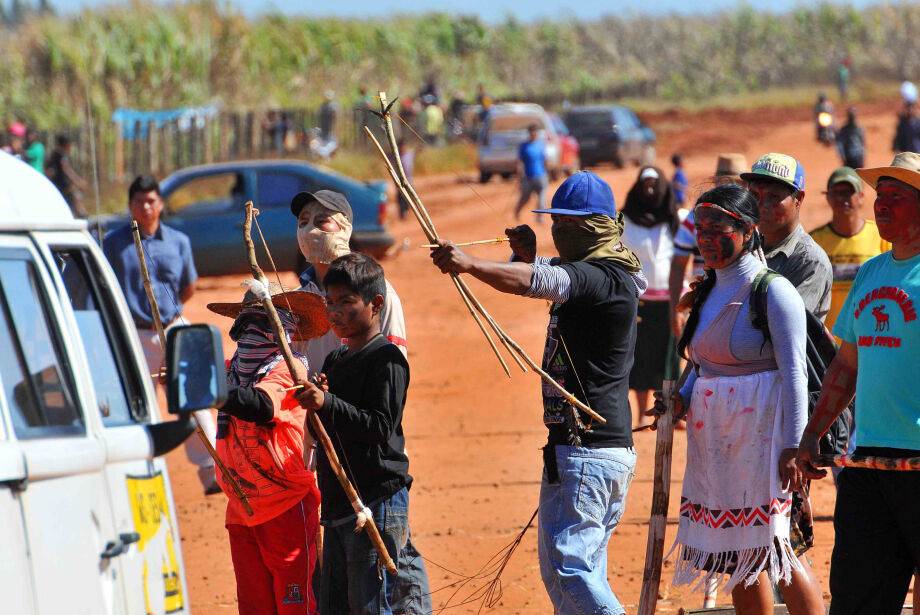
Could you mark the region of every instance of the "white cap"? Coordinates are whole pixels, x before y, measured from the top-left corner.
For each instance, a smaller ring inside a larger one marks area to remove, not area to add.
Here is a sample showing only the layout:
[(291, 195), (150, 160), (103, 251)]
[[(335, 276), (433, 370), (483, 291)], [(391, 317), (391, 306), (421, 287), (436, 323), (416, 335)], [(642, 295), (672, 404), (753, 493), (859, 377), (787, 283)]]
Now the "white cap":
[(657, 171), (653, 168), (649, 167), (642, 171), (639, 177), (640, 181), (651, 178), (652, 179), (658, 179), (659, 175)]

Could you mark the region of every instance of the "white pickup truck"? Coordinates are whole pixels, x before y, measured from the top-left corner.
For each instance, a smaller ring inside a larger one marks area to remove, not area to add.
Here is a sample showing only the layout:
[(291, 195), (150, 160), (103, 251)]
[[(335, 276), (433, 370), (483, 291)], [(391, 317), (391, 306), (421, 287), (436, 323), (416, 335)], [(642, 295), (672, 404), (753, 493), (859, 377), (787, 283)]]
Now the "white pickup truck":
[(82, 221), (75, 220), (63, 198), (45, 177), (19, 160), (0, 152), (0, 554), (0, 612), (18, 615), (140, 615), (189, 612), (180, 537), (167, 467), (161, 455), (182, 442), (193, 430), (188, 419), (160, 423), (157, 400), (132, 320), (118, 284), (102, 252)]

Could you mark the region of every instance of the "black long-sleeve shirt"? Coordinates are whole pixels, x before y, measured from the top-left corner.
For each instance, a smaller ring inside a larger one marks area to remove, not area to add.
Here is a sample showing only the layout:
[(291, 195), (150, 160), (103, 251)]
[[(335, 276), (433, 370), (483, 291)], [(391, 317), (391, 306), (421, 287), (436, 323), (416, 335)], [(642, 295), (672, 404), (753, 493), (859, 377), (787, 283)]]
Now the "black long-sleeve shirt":
[[(329, 388), (323, 405), (317, 412), (349, 477), (353, 480), (364, 503), (368, 505), (387, 499), (404, 487), (411, 486), (412, 478), (408, 473), (408, 458), (405, 453), (405, 442), (401, 423), (409, 380), (409, 365), (399, 349), (379, 334), (355, 353), (343, 345), (328, 355), (321, 370), (327, 375)], [(322, 522), (342, 521), (353, 516), (354, 512), (324, 453), (320, 451), (317, 461), (317, 478), (322, 497)]]

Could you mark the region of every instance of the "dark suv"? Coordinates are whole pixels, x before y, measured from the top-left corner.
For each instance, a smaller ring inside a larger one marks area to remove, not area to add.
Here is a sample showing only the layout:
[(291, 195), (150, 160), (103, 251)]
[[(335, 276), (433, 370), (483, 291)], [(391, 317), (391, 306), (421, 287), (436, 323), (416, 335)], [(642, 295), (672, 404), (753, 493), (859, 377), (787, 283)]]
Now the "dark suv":
[(640, 121), (633, 111), (623, 106), (582, 106), (569, 109), (563, 118), (570, 132), (578, 141), (580, 148), (580, 160), (583, 167), (603, 162), (613, 162), (617, 167), (621, 167), (627, 162), (632, 162), (638, 165), (653, 163), (655, 154), (654, 146), (656, 138), (654, 131)]

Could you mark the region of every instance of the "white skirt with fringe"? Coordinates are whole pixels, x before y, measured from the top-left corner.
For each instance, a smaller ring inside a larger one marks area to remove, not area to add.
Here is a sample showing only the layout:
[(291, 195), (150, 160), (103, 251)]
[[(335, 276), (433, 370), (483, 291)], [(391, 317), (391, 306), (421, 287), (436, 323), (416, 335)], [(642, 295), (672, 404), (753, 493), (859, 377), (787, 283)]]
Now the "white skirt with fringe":
[(791, 494), (782, 491), (777, 461), (782, 451), (781, 428), (781, 380), (776, 370), (743, 376), (699, 377), (694, 385), (687, 422), (687, 459), (682, 492), (678, 533), (672, 552), (678, 548), (673, 584), (677, 585), (692, 584), (697, 591), (714, 578), (722, 591), (729, 592), (740, 582), (753, 583), (760, 572), (766, 570), (773, 581), (789, 580), (793, 569), (801, 569), (790, 544), (790, 518)]

